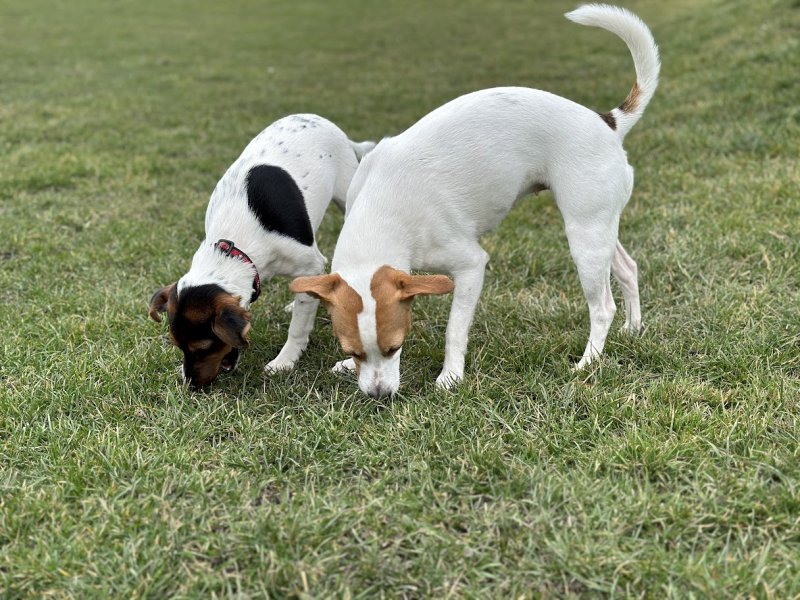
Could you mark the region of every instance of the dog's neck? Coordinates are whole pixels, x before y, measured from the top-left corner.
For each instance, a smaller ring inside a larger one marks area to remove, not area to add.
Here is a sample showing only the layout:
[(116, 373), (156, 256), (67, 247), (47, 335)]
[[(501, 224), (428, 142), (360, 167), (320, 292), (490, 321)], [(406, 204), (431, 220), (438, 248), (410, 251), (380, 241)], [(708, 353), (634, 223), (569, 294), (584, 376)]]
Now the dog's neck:
[(213, 284), (218, 285), (227, 292), (240, 298), (240, 305), (247, 310), (254, 299), (259, 295), (254, 292), (254, 282), (258, 274), (258, 266), (252, 262), (247, 262), (240, 257), (219, 248), (216, 243), (206, 240), (199, 247), (192, 260), (191, 268), (178, 282), (178, 296), (186, 287)]
[(360, 211), (354, 210), (346, 219), (338, 240), (331, 264), (331, 272), (338, 272), (346, 278), (356, 279), (364, 275), (373, 273), (382, 266), (387, 265), (399, 270), (409, 272), (412, 264), (413, 233), (408, 231), (403, 222), (386, 223), (382, 225), (382, 219), (364, 210)]

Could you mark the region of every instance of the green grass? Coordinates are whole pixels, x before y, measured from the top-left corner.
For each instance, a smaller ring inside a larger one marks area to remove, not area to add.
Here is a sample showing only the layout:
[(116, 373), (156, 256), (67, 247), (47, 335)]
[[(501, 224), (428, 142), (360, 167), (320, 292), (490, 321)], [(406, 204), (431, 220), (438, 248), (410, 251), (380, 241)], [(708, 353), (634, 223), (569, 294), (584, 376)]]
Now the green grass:
[[(255, 133), (283, 114), (311, 110), (338, 122), (355, 140), (397, 133), (446, 100), (473, 89), (511, 83), (547, 89), (602, 111), (621, 103), (634, 78), (629, 53), (615, 36), (563, 20), (570, 1), (483, 1), (132, 2), (9, 0), (0, 9), (0, 490), (0, 594), (3, 598), (408, 597), (800, 597), (800, 445), (800, 4), (795, 0), (634, 1), (628, 4), (650, 24), (663, 54), (662, 82), (653, 103), (625, 143), (638, 180), (621, 226), (621, 239), (639, 263), (645, 329), (637, 338), (613, 331), (600, 364), (576, 376), (569, 368), (585, 345), (589, 320), (557, 211), (548, 193), (523, 201), (484, 243), (492, 258), (470, 342), (465, 384), (454, 393), (437, 393), (431, 385), (441, 365), (448, 299), (420, 300), (404, 355), (403, 393), (388, 403), (361, 396), (353, 381), (327, 372), (340, 353), (322, 311), (308, 352), (294, 373), (266, 379), (261, 368), (280, 349), (288, 323), (286, 281), (270, 282), (255, 309), (252, 342), (236, 373), (222, 378), (208, 393), (191, 393), (177, 381), (178, 353), (145, 313), (149, 294), (184, 273), (202, 234), (204, 207), (217, 179)], [(341, 217), (332, 210), (320, 233), (321, 247), (330, 257)]]

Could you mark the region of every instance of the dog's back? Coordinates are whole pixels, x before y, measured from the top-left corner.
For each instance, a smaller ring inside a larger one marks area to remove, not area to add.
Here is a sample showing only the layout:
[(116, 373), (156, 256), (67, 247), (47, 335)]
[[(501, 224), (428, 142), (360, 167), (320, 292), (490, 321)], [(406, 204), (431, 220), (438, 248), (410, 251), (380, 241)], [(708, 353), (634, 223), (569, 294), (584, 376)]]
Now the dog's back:
[(632, 187), (632, 169), (628, 166), (621, 140), (641, 116), (658, 83), (659, 66), (658, 51), (648, 27), (629, 11), (605, 5), (586, 5), (566, 15), (573, 21), (606, 29), (622, 37), (631, 51), (637, 76), (636, 83), (621, 106), (601, 115), (575, 102), (544, 91), (520, 87), (493, 88), (463, 95), (429, 113), (400, 135), (382, 141), (360, 166), (349, 192), (350, 204), (360, 195), (371, 198), (364, 208), (378, 218), (404, 206), (404, 214), (424, 229), (432, 220), (462, 229), (465, 234), (479, 235), (496, 227), (520, 196), (545, 188), (555, 188), (556, 199), (571, 193), (571, 187), (596, 186), (598, 197), (616, 197), (618, 206), (599, 207), (621, 211)]
[(230, 166), (213, 191), (208, 207), (205, 221), (207, 236), (213, 239), (218, 222), (235, 220), (241, 223), (248, 217), (248, 206), (247, 183), (253, 168), (268, 165), (285, 171), (298, 187), (304, 199), (311, 227), (315, 231), (321, 222), (330, 199), (343, 201), (354, 173), (358, 165), (360, 154), (369, 150), (374, 145), (368, 142), (357, 144), (350, 141), (344, 132), (331, 122), (316, 115), (302, 115), (287, 116), (275, 122), (258, 134), (245, 148), (237, 160)]

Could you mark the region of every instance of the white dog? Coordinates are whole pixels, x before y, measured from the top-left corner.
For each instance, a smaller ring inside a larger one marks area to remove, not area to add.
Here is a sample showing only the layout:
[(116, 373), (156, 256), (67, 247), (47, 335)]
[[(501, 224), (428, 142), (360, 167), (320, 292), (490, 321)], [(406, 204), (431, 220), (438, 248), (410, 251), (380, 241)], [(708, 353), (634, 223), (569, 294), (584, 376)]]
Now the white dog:
[[(516, 87), (495, 88), (464, 95), (436, 109), (399, 136), (382, 141), (360, 164), (348, 193), (347, 217), (334, 253), (331, 275), (297, 278), (289, 287), (321, 298), (329, 310), (336, 335), (351, 358), (334, 367), (357, 370), (361, 391), (376, 398), (398, 390), (401, 347), (409, 327), (411, 302), (415, 296), (455, 291), (446, 334), (445, 362), (436, 384), (445, 388), (462, 379), (469, 327), (481, 292), (488, 255), (478, 243), (480, 236), (496, 227), (520, 197), (549, 188), (563, 216), (570, 249), (588, 304), (591, 323), (589, 341), (576, 368), (585, 366), (601, 353), (616, 309), (610, 289), (610, 271), (622, 286), (626, 312), (625, 329), (637, 331), (641, 326), (636, 265), (618, 241), (619, 217), (631, 194), (634, 176), (622, 145), (623, 137), (640, 118), (656, 89), (660, 67), (657, 48), (648, 27), (628, 10), (602, 5), (587, 5), (565, 15), (574, 22), (604, 28), (622, 37), (632, 54), (638, 80), (621, 106), (601, 115), (573, 102), (543, 91)], [(412, 276), (410, 270), (450, 273), (455, 284), (445, 275)]]
[[(251, 317), (248, 307), (259, 296), (261, 279), (277, 275), (297, 276), (323, 273), (327, 261), (317, 248), (315, 234), (332, 199), (341, 205), (361, 157), (375, 146), (373, 142), (353, 143), (336, 125), (318, 115), (302, 114), (285, 117), (273, 123), (252, 140), (223, 176), (212, 193), (205, 217), (206, 237), (193, 257), (191, 268), (178, 282), (158, 290), (151, 299), (149, 315), (156, 321), (161, 321), (160, 313), (168, 312), (172, 340), (184, 353), (183, 376), (195, 387), (205, 386), (213, 381), (221, 370), (231, 371), (237, 364), (240, 348), (246, 345)], [(299, 293), (294, 300), (287, 341), (277, 357), (266, 366), (267, 371), (289, 370), (306, 348), (319, 300)]]

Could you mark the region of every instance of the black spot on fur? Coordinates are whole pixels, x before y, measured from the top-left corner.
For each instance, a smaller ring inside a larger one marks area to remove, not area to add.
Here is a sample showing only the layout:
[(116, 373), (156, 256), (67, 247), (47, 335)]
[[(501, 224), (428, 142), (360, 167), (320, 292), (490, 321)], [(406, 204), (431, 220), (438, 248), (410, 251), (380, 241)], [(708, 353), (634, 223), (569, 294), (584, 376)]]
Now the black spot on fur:
[(249, 172), (247, 180), (248, 205), (265, 229), (294, 239), (303, 245), (311, 246), (314, 240), (313, 233), (302, 193), (292, 177), (282, 168), (270, 165), (260, 165), (252, 168)]
[(616, 124), (616, 119), (610, 111), (605, 113), (600, 113), (599, 115), (603, 120), (612, 130), (616, 130), (617, 125)]

